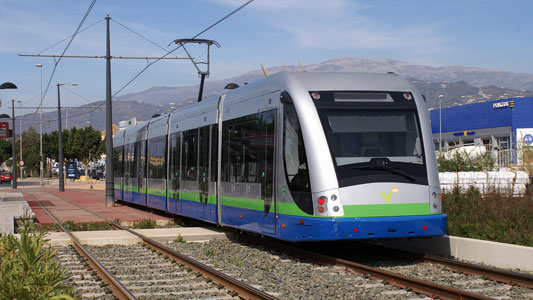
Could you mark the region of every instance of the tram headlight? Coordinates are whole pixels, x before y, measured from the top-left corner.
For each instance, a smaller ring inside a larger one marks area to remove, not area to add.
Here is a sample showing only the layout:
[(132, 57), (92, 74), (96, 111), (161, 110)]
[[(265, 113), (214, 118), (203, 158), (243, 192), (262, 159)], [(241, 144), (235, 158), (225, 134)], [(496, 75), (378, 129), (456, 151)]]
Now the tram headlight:
[(430, 187), (430, 213), (436, 214), (437, 213), (442, 213), (442, 211), (441, 190), (437, 188)]

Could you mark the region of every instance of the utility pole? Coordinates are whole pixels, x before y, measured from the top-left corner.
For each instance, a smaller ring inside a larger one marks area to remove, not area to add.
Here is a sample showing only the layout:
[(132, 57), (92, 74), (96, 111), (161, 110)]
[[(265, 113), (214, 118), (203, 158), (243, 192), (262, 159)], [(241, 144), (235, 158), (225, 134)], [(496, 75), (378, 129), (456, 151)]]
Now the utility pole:
[[(20, 148), (20, 161), (23, 161), (22, 152), (22, 132), (23, 134), (22, 127), (22, 112), (21, 115), (19, 119), (20, 137), (20, 142), (19, 140)], [(23, 177), (23, 167), (21, 164), (20, 169), (20, 178), (22, 181)], [(15, 101), (19, 103), (19, 107), (23, 106), (22, 105), (22, 101)]]
[(16, 158), (17, 160), (16, 153), (16, 143), (15, 118), (15, 101), (16, 100), (12, 99), (12, 123), (13, 127), (12, 132), (12, 160), (13, 158), (12, 167), (12, 187), (13, 189), (17, 189), (17, 173), (16, 166), (17, 168), (17, 163)]
[(106, 186), (105, 190), (106, 206), (109, 207), (114, 206), (114, 197), (113, 156), (112, 123), (112, 104), (111, 81), (111, 61), (110, 38), (110, 28), (109, 24), (110, 18), (108, 13), (105, 19), (106, 19), (106, 83), (106, 157)]
[(64, 192), (64, 182), (63, 161), (63, 156), (62, 129), (61, 112), (60, 91), (60, 86), (64, 84), (65, 83), (58, 83), (57, 85), (58, 99), (58, 147), (59, 155), (58, 153), (59, 166), (59, 170), (58, 174), (59, 180), (59, 190), (60, 192)]
[(41, 186), (44, 186), (43, 162), (43, 157), (42, 136), (43, 132), (42, 115), (42, 104), (43, 100), (42, 91), (42, 71), (43, 65), (41, 64), (36, 64), (36, 67), (40, 68), (40, 75), (41, 81), (40, 80), (41, 92), (40, 90), (41, 105), (39, 110), (40, 112), (40, 182)]

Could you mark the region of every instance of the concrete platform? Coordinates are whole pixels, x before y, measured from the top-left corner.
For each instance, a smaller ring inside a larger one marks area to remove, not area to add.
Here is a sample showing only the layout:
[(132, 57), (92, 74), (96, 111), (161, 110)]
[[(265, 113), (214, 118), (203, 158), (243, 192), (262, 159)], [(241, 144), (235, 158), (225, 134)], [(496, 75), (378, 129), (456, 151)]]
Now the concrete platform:
[(402, 239), (397, 239), (377, 241), (378, 244), (388, 247), (399, 249), (403, 249), (419, 253), (430, 254), (442, 256), (450, 256), (457, 259), (477, 263), (481, 263), (499, 268), (516, 269), (531, 272), (533, 271), (533, 247), (529, 247), (510, 244), (452, 236), (444, 236), (442, 237)]
[[(189, 242), (202, 242), (215, 239), (227, 239), (231, 233), (197, 227), (182, 227), (180, 228), (143, 229), (134, 230), (137, 232), (157, 241), (162, 242), (175, 241), (180, 235), (183, 240)], [(75, 237), (79, 239), (82, 244), (87, 245), (95, 245), (99, 246), (115, 244), (127, 245), (141, 242), (140, 238), (128, 232), (119, 230), (108, 230), (106, 231), (82, 231), (74, 232)], [(65, 232), (53, 232), (46, 235), (46, 239), (49, 239), (52, 246), (66, 246), (72, 244), (70, 239)]]
[[(141, 208), (115, 203), (114, 207), (105, 207), (105, 191), (98, 189), (91, 190), (84, 185), (77, 186), (72, 184), (66, 187), (64, 192), (60, 192), (52, 186), (39, 187), (33, 186), (26, 186), (19, 190), (5, 189), (2, 190), (8, 197), (21, 196), (25, 199), (33, 212), (36, 220), (39, 224), (48, 225), (55, 223), (40, 206), (38, 201), (58, 217), (61, 222), (71, 221), (77, 223), (105, 222), (103, 219), (95, 215), (80, 208), (79, 206), (86, 208), (97, 213), (113, 220), (119, 220), (124, 224), (128, 224), (149, 219), (154, 221), (159, 225), (163, 225), (173, 221), (172, 217), (150, 211)], [(31, 195), (36, 196), (37, 202)], [(0, 217), (4, 213), (0, 211)]]
[(0, 193), (0, 232), (9, 233), (14, 233), (14, 228), (15, 220), (20, 218), (21, 216), (33, 218), (34, 216), (32, 210), (26, 201), (21, 193)]

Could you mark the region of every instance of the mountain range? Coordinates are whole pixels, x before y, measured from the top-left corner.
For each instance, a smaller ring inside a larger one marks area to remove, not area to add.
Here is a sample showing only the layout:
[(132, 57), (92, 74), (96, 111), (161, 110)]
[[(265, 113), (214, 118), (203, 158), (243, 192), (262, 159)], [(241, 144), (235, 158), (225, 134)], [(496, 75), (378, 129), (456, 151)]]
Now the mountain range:
[[(442, 107), (514, 97), (533, 97), (533, 74), (515, 73), (511, 72), (459, 66), (434, 67), (408, 64), (397, 60), (360, 58), (345, 57), (336, 59), (328, 60), (318, 64), (302, 66), (304, 72), (363, 72), (380, 73), (393, 72), (410, 80), (426, 97), (430, 109), (439, 107), (439, 95), (443, 95), (442, 100)], [(113, 119), (116, 124), (122, 120), (127, 120), (134, 117), (138, 120), (146, 120), (156, 113), (164, 113), (195, 102), (198, 95), (198, 85), (192, 86), (168, 87), (164, 86), (154, 87), (141, 92), (127, 94), (117, 97), (117, 101), (113, 101)], [(232, 82), (241, 85), (255, 81), (264, 77), (262, 70), (255, 70), (227, 79), (211, 81), (207, 78), (204, 90), (204, 98), (222, 93), (225, 85)], [(96, 128), (103, 130), (105, 126), (105, 111), (97, 109), (87, 114), (87, 109), (69, 109), (69, 127), (83, 127), (89, 124)], [(298, 66), (277, 66), (266, 69), (267, 74), (273, 74), (282, 70), (297, 72), (301, 71)], [(45, 132), (57, 130), (57, 122), (50, 121), (43, 125)], [(52, 113), (43, 114), (43, 119), (56, 119), (57, 113)], [(88, 105), (93, 106), (103, 104), (99, 101)], [(35, 118), (35, 115), (27, 118)]]

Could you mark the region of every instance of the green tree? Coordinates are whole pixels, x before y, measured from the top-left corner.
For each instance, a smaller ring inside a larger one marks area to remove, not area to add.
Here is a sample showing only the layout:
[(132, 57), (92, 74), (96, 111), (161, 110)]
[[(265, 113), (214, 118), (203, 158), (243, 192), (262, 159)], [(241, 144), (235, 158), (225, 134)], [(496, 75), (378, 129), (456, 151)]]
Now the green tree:
[(37, 174), (39, 169), (40, 155), (40, 142), (39, 133), (31, 126), (30, 128), (22, 133), (23, 143), (23, 153), (24, 167), (29, 171), (37, 171)]

